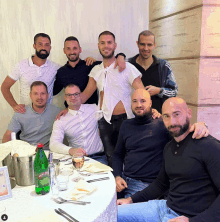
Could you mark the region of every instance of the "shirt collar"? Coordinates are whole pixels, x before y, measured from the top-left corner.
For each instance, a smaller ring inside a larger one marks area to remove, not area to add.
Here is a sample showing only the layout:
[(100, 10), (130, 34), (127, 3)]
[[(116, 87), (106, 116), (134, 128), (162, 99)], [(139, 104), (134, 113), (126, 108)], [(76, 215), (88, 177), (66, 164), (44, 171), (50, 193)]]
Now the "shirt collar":
[[(29, 66), (36, 66), (33, 62), (32, 57), (35, 55), (31, 55), (33, 56), (30, 56), (28, 60), (29, 62)], [(41, 66), (40, 67), (48, 66), (48, 60), (46, 60), (45, 64), (44, 64)]]
[(76, 110), (68, 109), (68, 111), (71, 115), (75, 116), (77, 114), (83, 113), (85, 111), (84, 108), (83, 104), (82, 103), (79, 110)]
[(34, 113), (42, 115), (40, 114), (42, 114), (46, 111), (48, 107), (48, 103), (47, 103), (45, 108), (43, 112), (41, 113), (36, 112), (33, 108), (33, 104), (32, 103), (29, 105), (31, 109)]
[(72, 68), (73, 69), (77, 67), (79, 65), (83, 64), (84, 63), (83, 60), (79, 59), (79, 62), (74, 66), (76, 67), (72, 67), (69, 63), (69, 61), (67, 61), (66, 65), (68, 68)]

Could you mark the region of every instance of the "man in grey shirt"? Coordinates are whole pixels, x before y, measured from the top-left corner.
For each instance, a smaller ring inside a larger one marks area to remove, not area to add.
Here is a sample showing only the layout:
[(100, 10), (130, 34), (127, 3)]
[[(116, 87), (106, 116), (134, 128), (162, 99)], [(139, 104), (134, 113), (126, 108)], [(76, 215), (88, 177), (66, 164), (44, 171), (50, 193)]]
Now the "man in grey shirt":
[(23, 114), (19, 113), (15, 113), (12, 118), (11, 122), (9, 123), (8, 128), (5, 133), (3, 137), (2, 142), (3, 143), (7, 142), (11, 140), (11, 132), (17, 133), (21, 130), (20, 139), (27, 142), (31, 144), (44, 143), (44, 149), (49, 149), (49, 140), (51, 135), (53, 123), (57, 114), (59, 113), (60, 109), (57, 107), (46, 102), (49, 96), (47, 86), (44, 82), (36, 81), (31, 84), (30, 91), (30, 96), (32, 104), (25, 106), (26, 112)]

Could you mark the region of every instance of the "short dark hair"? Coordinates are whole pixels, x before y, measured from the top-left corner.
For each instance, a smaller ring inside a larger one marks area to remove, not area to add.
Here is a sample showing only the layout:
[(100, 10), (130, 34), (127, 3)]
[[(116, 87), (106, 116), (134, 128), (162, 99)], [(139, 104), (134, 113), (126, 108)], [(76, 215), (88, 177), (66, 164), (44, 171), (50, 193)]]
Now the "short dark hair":
[(154, 36), (154, 43), (155, 41), (155, 36), (152, 32), (148, 30), (145, 30), (141, 32), (138, 37), (138, 44), (140, 41), (140, 37), (141, 35), (148, 36)]
[(70, 84), (69, 84), (63, 88), (66, 89), (68, 87), (75, 87), (75, 86), (79, 88), (80, 92), (81, 92), (81, 91), (78, 85), (72, 83)]
[(64, 42), (64, 45), (66, 41), (77, 41), (80, 47), (80, 44), (77, 38), (73, 36), (70, 36), (66, 38)]
[(44, 85), (46, 89), (46, 90), (48, 94), (48, 88), (46, 84), (44, 82), (40, 81), (35, 81), (31, 84), (30, 89), (31, 92), (33, 90), (31, 89), (35, 86), (37, 86)]
[(34, 44), (36, 44), (38, 38), (41, 37), (48, 38), (51, 44), (51, 40), (49, 36), (50, 35), (48, 35), (44, 33), (39, 33), (35, 35), (34, 38)]
[(100, 36), (105, 35), (109, 35), (113, 36), (115, 42), (115, 36), (112, 32), (108, 31), (103, 31), (103, 32), (99, 34), (98, 40), (99, 40)]

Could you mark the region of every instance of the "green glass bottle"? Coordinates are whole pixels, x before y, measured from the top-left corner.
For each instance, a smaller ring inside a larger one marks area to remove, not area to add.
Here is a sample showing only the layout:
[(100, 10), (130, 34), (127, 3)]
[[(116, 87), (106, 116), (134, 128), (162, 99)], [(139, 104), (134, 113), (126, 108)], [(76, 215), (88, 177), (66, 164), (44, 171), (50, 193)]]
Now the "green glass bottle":
[(43, 144), (39, 143), (37, 146), (37, 153), (34, 162), (35, 181), (35, 190), (37, 194), (41, 194), (43, 195), (47, 193), (49, 193), (50, 189), (49, 169), (49, 165), (48, 160), (43, 150)]

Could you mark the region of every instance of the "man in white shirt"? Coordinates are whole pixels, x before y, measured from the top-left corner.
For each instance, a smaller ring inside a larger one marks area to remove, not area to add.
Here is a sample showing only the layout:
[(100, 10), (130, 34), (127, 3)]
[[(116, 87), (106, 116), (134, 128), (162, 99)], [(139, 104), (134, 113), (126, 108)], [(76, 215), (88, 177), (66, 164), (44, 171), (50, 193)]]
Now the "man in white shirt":
[(120, 73), (118, 70), (114, 69), (115, 59), (114, 52), (117, 46), (114, 34), (108, 31), (103, 31), (99, 36), (98, 41), (99, 39), (98, 47), (101, 54), (103, 58), (103, 63), (94, 67), (91, 71), (89, 75), (89, 80), (88, 84), (86, 88), (81, 95), (83, 104), (92, 94), (98, 88), (100, 94), (99, 97), (99, 107), (102, 111), (104, 116), (103, 118), (99, 120), (99, 126), (100, 134), (104, 147), (105, 153), (107, 157), (109, 166), (113, 165), (112, 164), (112, 158), (116, 143), (117, 143), (118, 135), (120, 127), (123, 121), (128, 118), (133, 118), (134, 116), (131, 109), (131, 95), (134, 90), (140, 88), (144, 88), (141, 79), (141, 74), (134, 66), (129, 63), (126, 63), (126, 69)]
[[(78, 86), (73, 84), (71, 84), (65, 87), (65, 93), (64, 97), (68, 105), (68, 113), (64, 116), (63, 116), (58, 120), (54, 122), (53, 129), (50, 141), (50, 150), (59, 153), (68, 154), (72, 155), (77, 152), (82, 151), (86, 155), (107, 165), (107, 160), (105, 155), (103, 151), (103, 146), (101, 140), (99, 136), (97, 119), (97, 115), (98, 107), (94, 104), (82, 104), (81, 99), (81, 92)], [(69, 146), (64, 145), (63, 142), (64, 134), (68, 140)]]
[[(25, 113), (25, 105), (27, 105), (31, 102), (29, 95), (30, 85), (35, 81), (40, 81), (44, 82), (47, 86), (49, 95), (48, 102), (51, 103), (53, 94), (53, 86), (57, 69), (61, 66), (47, 59), (48, 55), (49, 56), (51, 48), (51, 39), (47, 34), (43, 33), (39, 33), (35, 35), (34, 40), (33, 48), (35, 49), (35, 54), (29, 58), (21, 61), (14, 68), (10, 75), (7, 76), (2, 84), (1, 89), (2, 93), (4, 97), (12, 108), (16, 111), (14, 112)], [(18, 104), (15, 100), (11, 92), (10, 93), (10, 89), (18, 79), (20, 82), (20, 100), (21, 104)]]

